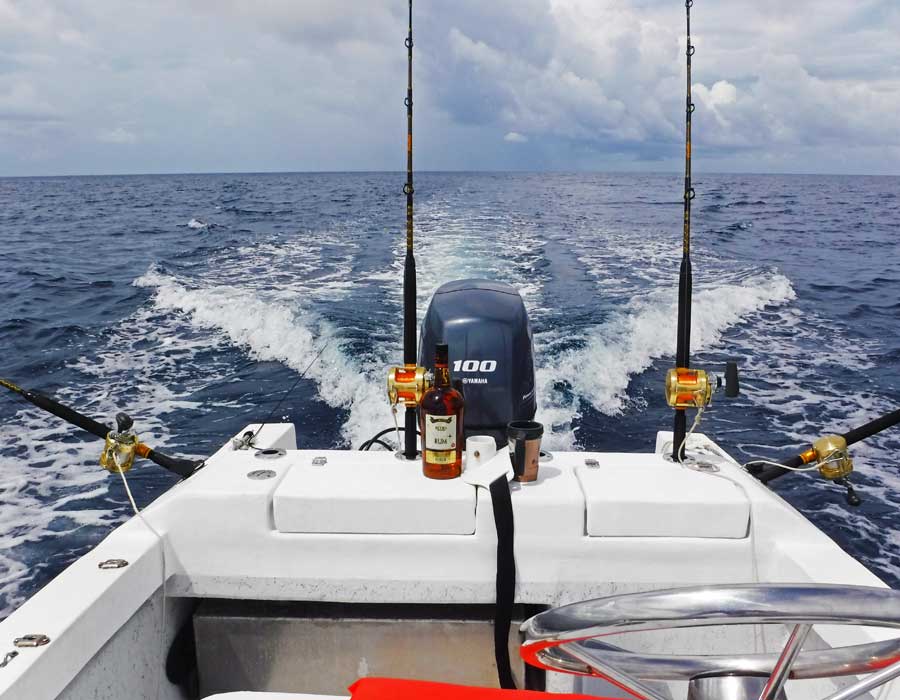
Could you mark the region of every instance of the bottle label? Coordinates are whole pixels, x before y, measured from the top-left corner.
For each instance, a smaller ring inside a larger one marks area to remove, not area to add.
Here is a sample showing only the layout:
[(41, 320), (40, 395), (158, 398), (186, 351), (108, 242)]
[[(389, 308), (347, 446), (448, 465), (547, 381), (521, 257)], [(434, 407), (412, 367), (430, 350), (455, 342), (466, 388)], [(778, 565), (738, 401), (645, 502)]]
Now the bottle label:
[(447, 416), (425, 414), (425, 450), (442, 451), (455, 451), (457, 446), (457, 416), (453, 415)]
[(446, 450), (438, 451), (426, 449), (425, 452), (425, 459), (429, 464), (438, 465), (451, 465), (455, 463), (456, 459), (456, 454), (455, 450)]

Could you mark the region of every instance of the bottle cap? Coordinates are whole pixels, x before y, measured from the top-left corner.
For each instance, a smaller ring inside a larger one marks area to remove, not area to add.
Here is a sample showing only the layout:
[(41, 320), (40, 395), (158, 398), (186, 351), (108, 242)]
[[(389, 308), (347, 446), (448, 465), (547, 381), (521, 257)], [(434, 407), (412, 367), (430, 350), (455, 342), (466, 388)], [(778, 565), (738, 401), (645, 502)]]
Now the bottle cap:
[(448, 365), (448, 354), (449, 356), (448, 344), (444, 343), (437, 343), (435, 349), (435, 358), (436, 364)]

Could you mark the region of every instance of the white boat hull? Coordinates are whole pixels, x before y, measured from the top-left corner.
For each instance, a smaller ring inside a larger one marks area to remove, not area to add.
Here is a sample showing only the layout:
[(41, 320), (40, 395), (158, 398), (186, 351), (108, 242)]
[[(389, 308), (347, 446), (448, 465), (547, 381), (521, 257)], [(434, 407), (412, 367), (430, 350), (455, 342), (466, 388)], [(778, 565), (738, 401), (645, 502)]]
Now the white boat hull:
[[(45, 634), (51, 641), (43, 647), (25, 648), (0, 671), (0, 699), (49, 698), (186, 697), (165, 675), (165, 657), (178, 630), (190, 621), (199, 599), (393, 605), (489, 605), (494, 603), (497, 541), (488, 491), (464, 481), (425, 483), (417, 467), (384, 452), (297, 450), (293, 425), (266, 425), (256, 444), (286, 452), (272, 459), (227, 445), (209, 459), (205, 468), (173, 489), (119, 528), (0, 624), (0, 653), (25, 634)], [(668, 434), (660, 433), (655, 451), (647, 454), (555, 453), (536, 484), (512, 486), (516, 531), (517, 603), (550, 606), (619, 593), (704, 584), (771, 582), (808, 582), (879, 586), (885, 585), (779, 497), (760, 484), (703, 435), (693, 436), (690, 446), (718, 471), (703, 474), (662, 458)], [(734, 628), (705, 633), (668, 632), (645, 642), (638, 649), (698, 649), (704, 646), (778, 650), (780, 630), (765, 632)], [(842, 627), (816, 627), (818, 644), (836, 646), (891, 637), (883, 630)], [(829, 680), (790, 687), (791, 696), (820, 697), (837, 686)], [(346, 672), (346, 686), (361, 675), (395, 671), (359, 662)], [(572, 677), (550, 675), (550, 689), (572, 689)], [(293, 692), (329, 691), (308, 677)], [(100, 568), (101, 561), (127, 560), (122, 568)]]

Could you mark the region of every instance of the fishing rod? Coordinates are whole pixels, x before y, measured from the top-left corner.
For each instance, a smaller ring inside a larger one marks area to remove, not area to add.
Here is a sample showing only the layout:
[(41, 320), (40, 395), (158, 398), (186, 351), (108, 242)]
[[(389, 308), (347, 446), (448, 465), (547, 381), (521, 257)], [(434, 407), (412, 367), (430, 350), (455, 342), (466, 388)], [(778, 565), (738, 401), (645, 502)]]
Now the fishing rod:
[[(678, 309), (676, 339), (676, 368), (687, 370), (690, 366), (691, 301), (692, 288), (692, 269), (690, 255), (690, 232), (691, 202), (695, 195), (691, 182), (691, 119), (694, 108), (692, 100), (691, 69), (691, 60), (695, 50), (691, 42), (690, 27), (690, 11), (694, 0), (685, 0), (687, 37), (686, 46), (686, 131), (685, 170), (683, 204), (684, 208), (683, 225), (682, 257), (679, 274)], [(685, 439), (686, 427), (686, 417), (685, 408), (676, 408), (674, 421), (673, 442), (673, 459), (678, 459), (680, 450)]]
[[(101, 461), (102, 466), (113, 471), (112, 466), (126, 470), (131, 466), (134, 456), (145, 458), (174, 473), (186, 479), (202, 466), (205, 462), (168, 456), (153, 449), (140, 441), (130, 431), (134, 421), (126, 414), (120, 412), (117, 416), (117, 427), (115, 431), (103, 424), (67, 406), (44, 394), (22, 388), (10, 381), (0, 378), (0, 385), (38, 407), (87, 432), (107, 441)], [(130, 454), (130, 459), (110, 461), (108, 467), (104, 460), (113, 460), (116, 447), (121, 447), (123, 452)]]
[[(413, 56), (412, 0), (409, 0), (408, 34), (405, 43), (408, 55), (408, 78), (407, 95), (404, 102), (407, 110), (407, 180), (403, 189), (406, 196), (406, 254), (404, 264), (404, 317), (403, 340), (403, 360), (406, 367), (417, 365), (416, 350), (416, 295), (416, 266), (413, 248), (413, 201), (414, 196), (413, 177)], [(417, 457), (416, 438), (416, 427), (417, 423), (416, 408), (407, 405), (405, 410), (404, 455), (406, 459), (413, 460)]]
[[(896, 409), (843, 434), (827, 435), (820, 438), (804, 451), (778, 463), (761, 460), (751, 461), (745, 465), (748, 471), (763, 483), (767, 483), (786, 474), (796, 471), (810, 471), (817, 468), (823, 477), (847, 488), (847, 500), (852, 505), (859, 505), (860, 501), (849, 481), (849, 476), (854, 468), (847, 447), (877, 434), (900, 423), (900, 409)], [(812, 467), (803, 467), (813, 463), (817, 463)]]
[[(736, 362), (727, 361), (724, 380), (701, 369), (690, 369), (691, 304), (692, 296), (692, 268), (690, 254), (691, 216), (691, 203), (696, 195), (691, 183), (692, 153), (692, 116), (695, 106), (692, 100), (691, 67), (695, 48), (691, 42), (690, 15), (693, 0), (686, 0), (686, 38), (685, 169), (683, 203), (684, 209), (683, 218), (682, 258), (680, 263), (676, 339), (676, 367), (667, 372), (665, 391), (667, 403), (675, 409), (672, 449), (671, 458), (678, 462), (683, 461), (687, 439), (699, 423), (704, 410), (708, 407), (714, 391), (724, 386), (727, 398), (739, 395), (739, 382)], [(691, 431), (687, 430), (686, 412), (687, 408), (696, 409), (697, 413)]]
[(387, 385), (389, 401), (394, 408), (401, 402), (405, 405), (403, 457), (408, 460), (417, 459), (417, 407), (428, 386), (425, 368), (417, 365), (416, 268), (413, 245), (414, 241), (414, 225), (413, 214), (414, 206), (413, 165), (413, 55), (412, 0), (409, 0), (409, 11), (408, 34), (405, 40), (408, 58), (408, 77), (407, 94), (404, 102), (407, 113), (407, 180), (403, 187), (403, 192), (406, 196), (406, 251), (404, 263), (403, 294), (403, 366), (389, 368)]

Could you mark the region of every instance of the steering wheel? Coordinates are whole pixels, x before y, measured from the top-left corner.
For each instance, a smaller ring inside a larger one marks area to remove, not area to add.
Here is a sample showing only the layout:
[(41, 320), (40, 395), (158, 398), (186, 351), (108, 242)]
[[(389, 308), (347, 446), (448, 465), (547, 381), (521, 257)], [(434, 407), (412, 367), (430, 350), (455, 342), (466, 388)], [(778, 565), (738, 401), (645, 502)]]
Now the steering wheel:
[[(647, 700), (667, 700), (664, 696), (645, 684), (641, 680), (692, 680), (712, 676), (769, 676), (758, 700), (776, 700), (788, 679), (808, 679), (860, 674), (871, 674), (830, 696), (827, 700), (850, 700), (900, 675), (900, 638), (800, 653), (800, 649), (814, 624), (860, 625), (900, 629), (900, 591), (875, 587), (799, 584), (752, 584), (681, 588), (601, 598), (554, 608), (532, 617), (521, 626), (525, 636), (520, 655), (528, 664), (555, 671), (601, 677), (635, 696)], [(610, 635), (629, 632), (708, 626), (752, 624), (780, 624), (795, 625), (781, 654), (711, 655), (669, 655), (633, 653), (598, 639)]]

